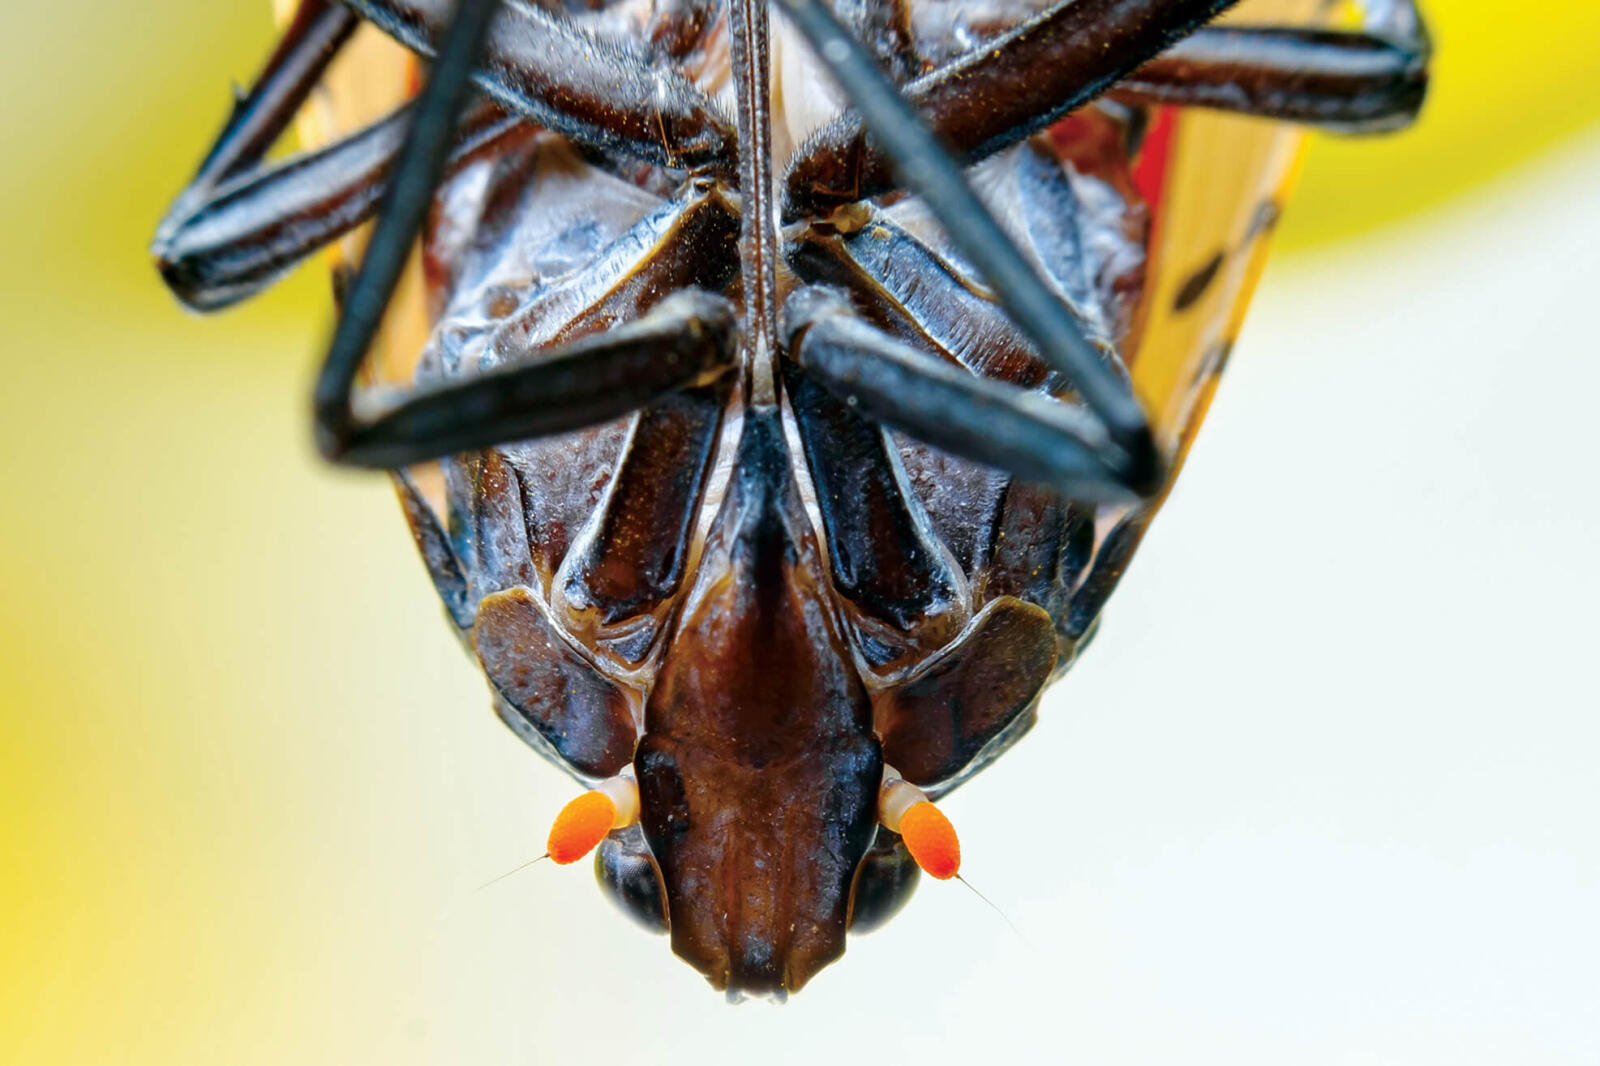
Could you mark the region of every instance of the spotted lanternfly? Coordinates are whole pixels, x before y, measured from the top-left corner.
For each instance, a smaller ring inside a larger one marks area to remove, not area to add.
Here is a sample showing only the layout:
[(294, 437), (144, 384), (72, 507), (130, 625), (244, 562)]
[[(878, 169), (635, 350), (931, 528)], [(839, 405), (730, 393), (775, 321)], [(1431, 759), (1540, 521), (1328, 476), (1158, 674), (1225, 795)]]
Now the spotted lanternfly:
[[(775, 18), (764, 0), (306, 0), (283, 4), (283, 39), (158, 231), (154, 251), (166, 281), (190, 307), (212, 310), (252, 295), (320, 247), (332, 246), (341, 314), (315, 398), (317, 441), (331, 461), (393, 470), (404, 511), (450, 620), (481, 661), (500, 718), (542, 754), (591, 788), (557, 818), (548, 853), (560, 863), (597, 851), (601, 885), (720, 989), (784, 995), (843, 952), (846, 930), (871, 928), (901, 907), (922, 871), (943, 879), (959, 870), (957, 838), (931, 802), (991, 761), (1029, 728), (1040, 692), (1080, 654), (1193, 438), (1232, 343), (1298, 160), (1301, 124), (1354, 133), (1399, 128), (1415, 117), (1426, 87), (1427, 39), (1409, 0), (1372, 0), (1358, 23), (1321, 0), (1180, 0), (778, 0)], [(306, 154), (270, 162), (265, 153), (298, 112)]]

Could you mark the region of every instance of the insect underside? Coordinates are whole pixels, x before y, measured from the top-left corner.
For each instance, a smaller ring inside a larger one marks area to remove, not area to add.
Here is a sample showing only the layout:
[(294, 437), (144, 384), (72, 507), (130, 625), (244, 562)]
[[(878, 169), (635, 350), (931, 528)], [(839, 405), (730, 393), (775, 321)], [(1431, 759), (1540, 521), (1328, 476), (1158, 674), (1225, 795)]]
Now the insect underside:
[[(843, 952), (846, 932), (881, 923), (909, 897), (918, 869), (898, 832), (906, 787), (934, 799), (988, 764), (1031, 725), (1040, 694), (1080, 654), (1192, 441), (1237, 330), (1299, 152), (1294, 121), (1350, 132), (1398, 128), (1416, 113), (1425, 83), (1426, 38), (1410, 4), (1372, 3), (1361, 26), (1329, 28), (1326, 4), (1293, 0), (1230, 0), (840, 1), (624, 0), (608, 5), (305, 0), (281, 4), (285, 38), (156, 236), (166, 280), (190, 305), (211, 310), (251, 295), (320, 246), (332, 245), (344, 312), (317, 398), (319, 444), (332, 459), (392, 469), (406, 516), (453, 625), (483, 665), (498, 715), (524, 740), (587, 785), (622, 780), (637, 814), (620, 815), (596, 857), (603, 886), (720, 988), (784, 995)], [(264, 151), (298, 111), (306, 155), (265, 163)], [(364, 352), (367, 386), (350, 393)]]

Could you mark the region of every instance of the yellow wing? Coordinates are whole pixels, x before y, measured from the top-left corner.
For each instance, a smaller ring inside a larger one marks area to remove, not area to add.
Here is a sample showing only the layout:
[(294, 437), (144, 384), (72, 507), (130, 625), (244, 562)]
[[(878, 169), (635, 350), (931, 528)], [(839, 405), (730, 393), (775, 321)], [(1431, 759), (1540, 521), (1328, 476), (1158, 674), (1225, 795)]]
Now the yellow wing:
[[(1291, 191), (1302, 155), (1304, 135), (1294, 127), (1269, 121), (1196, 110), (1165, 109), (1154, 120), (1139, 175), (1154, 214), (1147, 288), (1138, 340), (1130, 362), (1134, 386), (1160, 438), (1174, 454), (1174, 477), (1205, 413), (1264, 264), (1273, 227)], [(1314, 22), (1319, 0), (1245, 0), (1228, 21), (1261, 25), (1306, 25)]]

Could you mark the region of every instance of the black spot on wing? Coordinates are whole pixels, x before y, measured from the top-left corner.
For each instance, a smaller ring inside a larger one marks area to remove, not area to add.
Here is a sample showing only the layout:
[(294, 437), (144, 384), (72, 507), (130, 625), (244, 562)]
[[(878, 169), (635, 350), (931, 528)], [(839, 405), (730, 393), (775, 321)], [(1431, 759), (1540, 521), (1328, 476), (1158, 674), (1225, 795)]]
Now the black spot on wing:
[(1184, 312), (1198, 302), (1215, 279), (1225, 259), (1225, 252), (1219, 249), (1208, 262), (1190, 276), (1179, 289), (1173, 304), (1175, 312)]

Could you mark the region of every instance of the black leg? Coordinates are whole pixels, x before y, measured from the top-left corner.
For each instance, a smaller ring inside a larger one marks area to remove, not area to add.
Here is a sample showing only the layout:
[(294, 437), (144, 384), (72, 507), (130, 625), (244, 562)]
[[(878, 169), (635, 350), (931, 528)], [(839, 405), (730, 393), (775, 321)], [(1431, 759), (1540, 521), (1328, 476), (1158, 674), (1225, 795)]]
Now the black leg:
[[(394, 467), (493, 444), (561, 432), (609, 421), (662, 398), (665, 393), (711, 383), (731, 367), (738, 351), (738, 326), (730, 303), (718, 296), (736, 275), (737, 263), (732, 251), (738, 216), (709, 177), (686, 182), (678, 195), (633, 224), (583, 269), (548, 287), (510, 316), (493, 321), (484, 349), (464, 366), (447, 330), (423, 354), (424, 373), (445, 379), (424, 389), (356, 394), (351, 377), (334, 378), (332, 356), (321, 377), (316, 426), (319, 446), (330, 460), (366, 467)], [(360, 364), (366, 339), (357, 337), (346, 350)], [(359, 274), (346, 305), (347, 317), (361, 282)]]
[(1138, 492), (1154, 491), (1162, 479), (1162, 464), (1143, 412), (1125, 381), (1087, 338), (1074, 317), (1023, 258), (964, 179), (960, 168), (857, 42), (845, 33), (821, 0), (784, 0), (785, 7), (847, 94), (907, 185), (925, 199), (951, 240), (993, 290), (1015, 324), (1048, 363), (1062, 372), (1106, 430), (1105, 452), (1120, 452), (1109, 468), (1079, 470), (1087, 489), (1101, 477)]
[(434, 191), (441, 179), (457, 120), (471, 90), (469, 76), (481, 53), (500, 0), (460, 0), (453, 23), (416, 107), (401, 153), (395, 178), (386, 195), (364, 257), (349, 288), (314, 393), (314, 411), (319, 447), (333, 458), (347, 450), (358, 428), (351, 405), (351, 388), (405, 266), (409, 250), (420, 231)]
[(791, 360), (784, 363), (785, 388), (813, 483), (835, 591), (843, 597), (846, 617), (856, 632), (858, 649), (875, 670), (885, 673), (936, 652), (956, 636), (970, 617), (967, 587), (953, 558), (940, 543), (908, 478), (893, 440), (888, 433)]
[[(590, 34), (533, 3), (507, 3), (489, 28), (482, 52), (482, 65), (470, 75), (478, 88), (503, 106), (580, 143), (616, 150), (662, 165), (690, 167), (713, 165), (729, 170), (736, 157), (735, 136), (710, 99), (675, 70), (658, 69), (645, 54)], [(429, 57), (441, 54), (453, 7), (452, 0), (343, 0), (409, 49)]]
[[(269, 167), (261, 159), (291, 119), (365, 13), (405, 44), (432, 57), (448, 23), (449, 0), (401, 3), (384, 0), (305, 0), (249, 95), (241, 101), (193, 180), (178, 196), (157, 231), (152, 250), (165, 279), (181, 300), (199, 310), (217, 310), (259, 291), (314, 250), (369, 219), (387, 190), (411, 107), (316, 152)], [(541, 10), (520, 3), (504, 10), (489, 30), (484, 65), (471, 75), (494, 101), (477, 100), (464, 117), (446, 164), (446, 173), (502, 140), (531, 133), (527, 118), (579, 141), (674, 165), (732, 164), (734, 135), (706, 97), (675, 72), (656, 70), (643, 55), (608, 44)]]
[(349, 465), (374, 468), (395, 468), (498, 443), (569, 431), (621, 417), (675, 390), (711, 383), (732, 367), (737, 351), (737, 321), (729, 302), (698, 290), (686, 290), (664, 300), (636, 322), (540, 352), (536, 362), (507, 364), (449, 384), (406, 394), (405, 398), (367, 418), (350, 413), (348, 390), (340, 395), (340, 420), (335, 424), (318, 417), (318, 443), (327, 459)]
[(247, 96), (237, 100), (227, 122), (187, 187), (180, 193), (158, 227), (155, 242), (158, 252), (171, 233), (203, 203), (221, 181), (257, 164), (289, 124), (310, 91), (359, 23), (355, 15), (332, 0), (302, 0), (295, 16)]
[(1053, 487), (1073, 499), (1088, 502), (1128, 502), (1155, 490), (1158, 483), (1109, 437), (1103, 425), (1087, 411), (1012, 385), (980, 377), (944, 362), (870, 326), (853, 315), (844, 296), (832, 290), (811, 287), (797, 292), (788, 305), (784, 332), (789, 354), (819, 383), (864, 414), (948, 452)]
[(731, 307), (722, 299), (694, 291), (677, 294), (631, 325), (545, 352), (537, 363), (514, 363), (410, 397), (371, 419), (358, 416), (352, 404), (353, 382), (392, 294), (446, 164), (456, 120), (471, 89), (469, 78), (482, 49), (499, 0), (461, 0), (409, 129), (396, 172), (365, 255), (348, 292), (318, 383), (314, 402), (318, 445), (328, 458), (357, 466), (397, 467), (488, 444), (563, 431), (619, 416), (669, 391), (719, 376), (732, 360), (735, 330)]
[[(1232, 0), (1061, 0), (1055, 6), (980, 47), (905, 85), (903, 92), (910, 111), (918, 112), (949, 149), (971, 163), (1017, 142), (1105, 92), (1113, 84), (1236, 2)], [(915, 159), (891, 148), (890, 138), (873, 119), (861, 94), (850, 92), (857, 112), (841, 115), (810, 140), (785, 175), (785, 221), (886, 192), (897, 169), (908, 186), (919, 188), (905, 168)], [(824, 23), (804, 13), (817, 6), (806, 0), (785, 0), (786, 7), (805, 30), (807, 19), (827, 33)], [(844, 81), (831, 57), (823, 56), (843, 85)]]
[(667, 622), (689, 563), (697, 520), (717, 450), (729, 390), (721, 385), (675, 392), (636, 414), (597, 513), (578, 533), (553, 584), (552, 611), (569, 633), (629, 669), (641, 665)]
[[(260, 167), (262, 158), (289, 123), (331, 61), (347, 41), (360, 20), (333, 0), (304, 0), (248, 94), (235, 100), (230, 116), (189, 184), (179, 193), (158, 226), (151, 248), (168, 283), (183, 302), (202, 310), (216, 309), (241, 297), (227, 281), (213, 285), (207, 264), (192, 262), (190, 244), (197, 235), (196, 222), (217, 202), (219, 185), (235, 183)], [(200, 243), (214, 246), (212, 226), (199, 225)]]
[[(164, 280), (181, 301), (199, 311), (215, 311), (256, 294), (321, 247), (370, 219), (384, 195), (410, 118), (410, 108), (404, 108), (385, 119), (321, 149), (270, 166), (260, 165), (236, 172), (197, 200), (186, 191), (169, 215), (152, 248)], [(445, 165), (448, 174), (489, 148), (534, 131), (520, 116), (510, 115), (481, 99), (469, 107)]]
[[(1425, 95), (1430, 44), (1413, 0), (1370, 0), (1362, 31), (1347, 33), (1269, 27), (1200, 27), (1234, 0), (1065, 0), (1057, 6), (906, 85), (903, 92), (949, 147), (972, 163), (1011, 144), (1107, 91), (1128, 102), (1200, 106), (1304, 123), (1340, 132), (1364, 133), (1398, 129), (1414, 119)], [(893, 186), (888, 157), (865, 138), (859, 117), (847, 114), (820, 132), (794, 161), (785, 179), (788, 219), (883, 193)]]
[[(854, 309), (868, 321), (979, 375), (1060, 396), (1068, 384), (1045, 364), (996, 302), (974, 285), (962, 268), (920, 241), (880, 209), (864, 204), (862, 229), (848, 235), (811, 232), (790, 246), (790, 264), (805, 282), (844, 289)], [(1040, 219), (1026, 235), (1013, 232), (1024, 251), (1032, 241), (1033, 262), (1067, 262), (1082, 253), (1073, 244), (1096, 238), (1082, 231), (1068, 232), (1086, 213), (1077, 201), (1052, 194), (1071, 192), (1055, 156), (1042, 153), (1028, 170), (1044, 178), (1038, 187), (1019, 180), (1014, 187), (1020, 208)], [(1113, 287), (1127, 275), (1089, 280), (1062, 271), (1052, 277), (1074, 316), (1110, 359), (1116, 330)]]
[(1215, 27), (1202, 30), (1139, 69), (1115, 87), (1112, 96), (1129, 103), (1197, 106), (1305, 124), (1340, 133), (1370, 133), (1401, 129), (1415, 120), (1427, 91), (1429, 45), (1415, 20), (1410, 34), (1350, 33), (1271, 27)]

